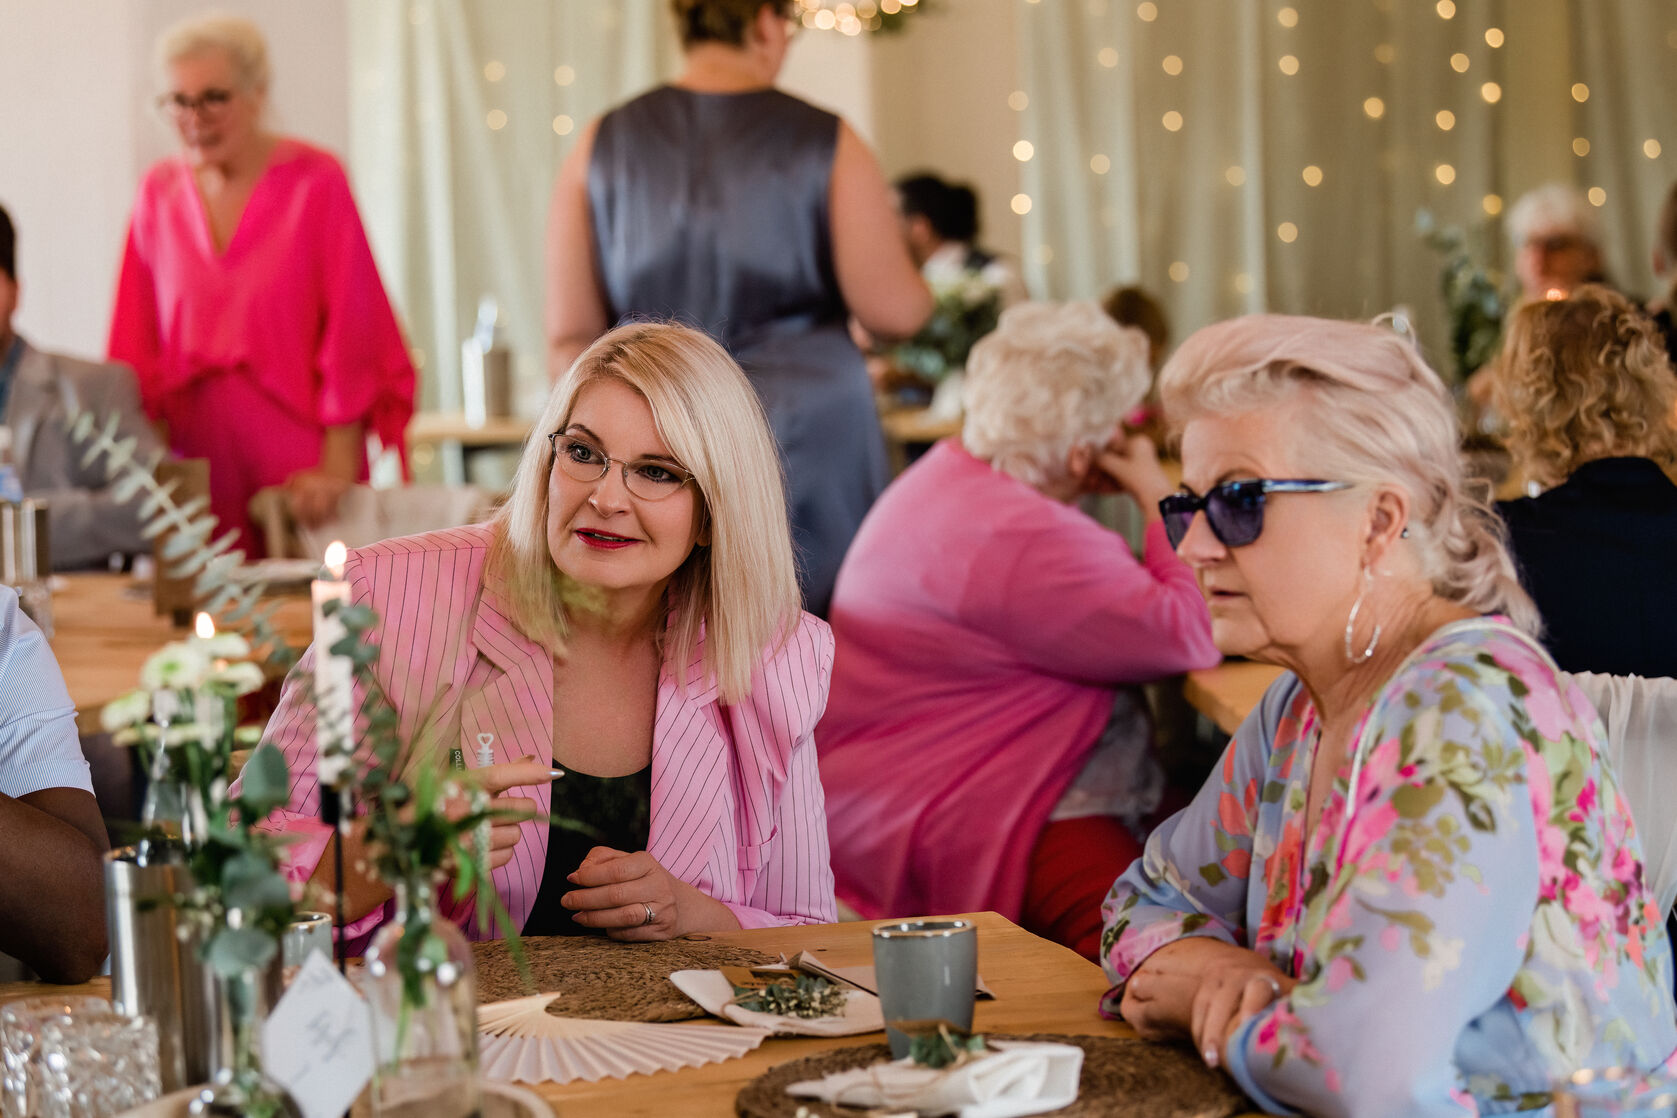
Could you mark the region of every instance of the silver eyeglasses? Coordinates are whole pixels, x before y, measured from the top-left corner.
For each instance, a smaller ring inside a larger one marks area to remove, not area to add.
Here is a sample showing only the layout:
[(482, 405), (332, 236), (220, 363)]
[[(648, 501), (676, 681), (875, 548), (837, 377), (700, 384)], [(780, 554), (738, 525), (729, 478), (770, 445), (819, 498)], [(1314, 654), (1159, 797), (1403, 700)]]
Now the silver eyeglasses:
[(561, 432), (554, 432), (548, 436), (557, 464), (569, 478), (584, 483), (595, 483), (604, 478), (614, 462), (620, 467), (625, 487), (631, 495), (644, 500), (655, 501), (670, 497), (693, 480), (693, 476), (679, 467), (657, 459), (643, 458), (627, 461), (613, 459), (588, 440)]

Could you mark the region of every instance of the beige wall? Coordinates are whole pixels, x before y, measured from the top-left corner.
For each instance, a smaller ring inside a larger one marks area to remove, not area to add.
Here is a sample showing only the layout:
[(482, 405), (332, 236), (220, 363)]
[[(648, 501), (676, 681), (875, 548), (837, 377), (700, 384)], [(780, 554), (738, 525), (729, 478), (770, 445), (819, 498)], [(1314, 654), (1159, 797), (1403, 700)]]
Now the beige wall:
[(1021, 114), (1008, 107), (1007, 96), (1019, 87), (1014, 0), (950, 0), (917, 17), (899, 34), (872, 37), (874, 128), (876, 146), (888, 177), (926, 168), (974, 187), (981, 196), (982, 241), (989, 247), (1018, 257), (1022, 236), (1020, 219), (1009, 206), (1019, 187), (1019, 166), (1011, 150), (1021, 135)]
[[(198, 0), (4, 0), (0, 21), (0, 201), (13, 216), (19, 235), (19, 278), (24, 290), (15, 327), (41, 346), (87, 356), (102, 355), (129, 207), (140, 175), (151, 162), (172, 150), (172, 136), (150, 106), (156, 88), (151, 61), (152, 44), (161, 29), (208, 6)], [(257, 18), (269, 38), (275, 80), (271, 101), (275, 127), (342, 153), (347, 144), (347, 34), (344, 0), (217, 0), (220, 9)]]

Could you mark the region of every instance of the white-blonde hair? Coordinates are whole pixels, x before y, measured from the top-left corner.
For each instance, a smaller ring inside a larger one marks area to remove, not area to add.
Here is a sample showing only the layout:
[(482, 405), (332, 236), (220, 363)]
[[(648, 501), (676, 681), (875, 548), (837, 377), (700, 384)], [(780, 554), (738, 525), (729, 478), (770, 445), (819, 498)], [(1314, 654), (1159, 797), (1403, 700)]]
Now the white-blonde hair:
[(164, 31), (157, 40), (155, 59), (159, 73), (166, 76), (170, 66), (181, 59), (211, 50), (222, 50), (230, 59), (236, 80), (242, 89), (264, 94), (268, 89), (271, 77), (266, 40), (257, 25), (249, 20), (221, 12), (208, 12), (179, 22)]
[(547, 539), (548, 498), (554, 455), (547, 434), (566, 429), (581, 389), (599, 380), (616, 380), (634, 389), (647, 401), (660, 436), (683, 467), (693, 475), (710, 543), (697, 546), (671, 578), (666, 598), (671, 618), (663, 649), (683, 688), (690, 684), (686, 671), (703, 636), (705, 674), (716, 681), (725, 702), (736, 702), (748, 693), (752, 671), (796, 628), (801, 610), (779, 457), (757, 394), (739, 367), (719, 344), (698, 330), (671, 323), (633, 322), (613, 329), (594, 342), (557, 381), (521, 457), (509, 499), (495, 517), (489, 572), (503, 583), (515, 621), (527, 635), (556, 650), (562, 648), (566, 623), (559, 578)]
[(1509, 210), (1506, 227), (1512, 248), (1516, 251), (1522, 248), (1529, 237), (1540, 231), (1562, 230), (1576, 235), (1600, 252), (1603, 241), (1601, 223), (1597, 211), (1576, 187), (1556, 182), (1539, 186), (1522, 195)]
[(964, 389), (965, 417), (961, 438), (968, 452), (1028, 485), (1039, 486), (1064, 476), (1068, 456), (1075, 446), (1106, 443), (1122, 417), (1137, 406), (1149, 389), (1148, 339), (1141, 331), (1117, 325), (1094, 301), (1062, 303), (1028, 302), (1004, 311), (997, 328), (974, 345), (968, 357)]
[(1306, 417), (1309, 466), (1325, 479), (1397, 486), (1410, 495), (1411, 515), (1407, 527), (1423, 572), (1437, 595), (1480, 613), (1503, 613), (1525, 631), (1536, 633), (1541, 625), (1536, 607), (1521, 585), (1506, 545), (1504, 529), (1484, 493), (1475, 492), (1465, 481), (1455, 409), (1445, 385), (1409, 342), (1384, 328), (1367, 324), (1298, 316), (1250, 315), (1203, 328), (1187, 339), (1160, 373), (1160, 393), (1169, 423), (1177, 431), (1198, 416), (1233, 415), (1298, 400)]

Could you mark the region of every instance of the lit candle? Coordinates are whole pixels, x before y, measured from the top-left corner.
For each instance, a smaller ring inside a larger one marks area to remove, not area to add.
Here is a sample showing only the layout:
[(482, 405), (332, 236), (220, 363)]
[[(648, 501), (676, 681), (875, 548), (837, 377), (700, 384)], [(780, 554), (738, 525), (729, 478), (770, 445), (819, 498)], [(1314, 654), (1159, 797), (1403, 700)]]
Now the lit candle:
[[(225, 712), (222, 700), (210, 691), (207, 685), (196, 689), (193, 695), (193, 717), (200, 730), (200, 737), (205, 749), (213, 755), (219, 748), (224, 729)], [(215, 628), (212, 617), (205, 611), (196, 613), (194, 629), (198, 640), (209, 641), (215, 637)], [(211, 670), (217, 671), (225, 667), (226, 661), (219, 659), (211, 662)]]
[(325, 604), (337, 600), (340, 609), (350, 603), (350, 586), (343, 580), (347, 551), (343, 542), (335, 541), (327, 547), (322, 575), (312, 583), (313, 625), (315, 652), (314, 675), (317, 716), (317, 780), (322, 788), (340, 788), (347, 777), (351, 754), (353, 676), (352, 661), (346, 656), (329, 651), (346, 636), (347, 631), (338, 616), (326, 616)]

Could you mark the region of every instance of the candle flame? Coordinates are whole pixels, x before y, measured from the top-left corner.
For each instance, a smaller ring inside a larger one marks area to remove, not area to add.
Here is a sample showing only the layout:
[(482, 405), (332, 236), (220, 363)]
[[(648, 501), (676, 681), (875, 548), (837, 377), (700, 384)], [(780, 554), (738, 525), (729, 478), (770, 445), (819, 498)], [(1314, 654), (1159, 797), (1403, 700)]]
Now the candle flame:
[(347, 557), (347, 549), (343, 541), (333, 541), (326, 549), (324, 559), (325, 564), (334, 579), (342, 579)]
[(210, 614), (201, 611), (196, 614), (194, 627), (196, 635), (202, 639), (209, 639), (215, 636), (215, 626)]

